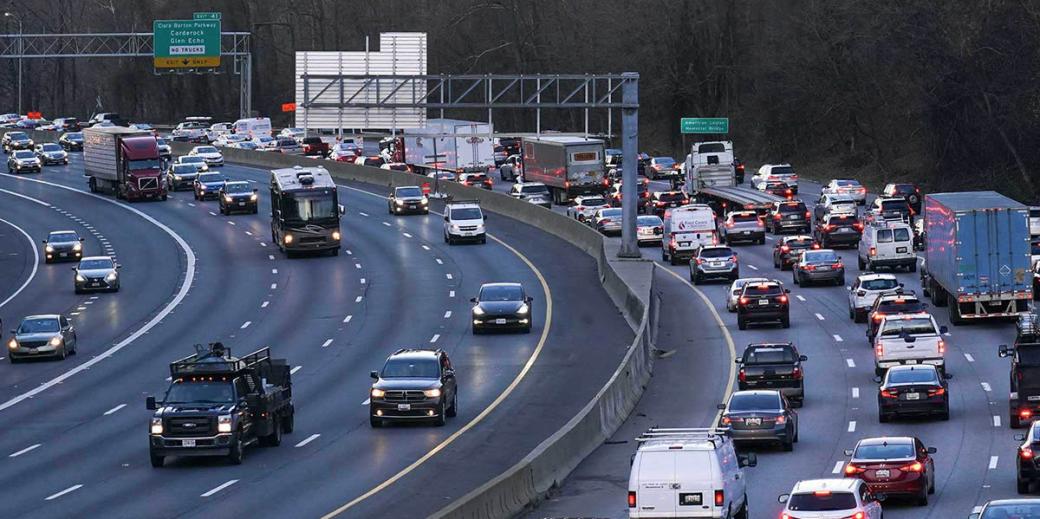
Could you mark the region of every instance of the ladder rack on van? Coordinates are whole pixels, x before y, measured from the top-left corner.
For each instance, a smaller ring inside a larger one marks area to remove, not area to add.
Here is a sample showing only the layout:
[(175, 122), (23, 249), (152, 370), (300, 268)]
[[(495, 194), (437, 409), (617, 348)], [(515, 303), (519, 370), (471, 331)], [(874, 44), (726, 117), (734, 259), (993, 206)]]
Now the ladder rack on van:
[(662, 441), (680, 441), (701, 440), (712, 441), (726, 438), (730, 429), (722, 427), (712, 428), (666, 428), (652, 427), (634, 440), (637, 442)]

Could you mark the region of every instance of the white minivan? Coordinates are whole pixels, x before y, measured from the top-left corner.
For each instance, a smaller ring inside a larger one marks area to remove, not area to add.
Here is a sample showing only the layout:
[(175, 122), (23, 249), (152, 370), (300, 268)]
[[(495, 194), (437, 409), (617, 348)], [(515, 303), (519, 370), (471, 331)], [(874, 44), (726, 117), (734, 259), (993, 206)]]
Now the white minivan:
[(902, 222), (875, 220), (865, 228), (858, 246), (858, 263), (860, 270), (874, 271), (878, 267), (905, 268), (910, 272), (916, 272), (917, 264), (917, 258), (913, 245), (913, 231), (910, 225)]
[(741, 467), (755, 467), (757, 461), (754, 453), (738, 455), (725, 429), (651, 428), (636, 440), (640, 445), (633, 458), (628, 487), (629, 518), (720, 518), (745, 519), (749, 518), (746, 480)]

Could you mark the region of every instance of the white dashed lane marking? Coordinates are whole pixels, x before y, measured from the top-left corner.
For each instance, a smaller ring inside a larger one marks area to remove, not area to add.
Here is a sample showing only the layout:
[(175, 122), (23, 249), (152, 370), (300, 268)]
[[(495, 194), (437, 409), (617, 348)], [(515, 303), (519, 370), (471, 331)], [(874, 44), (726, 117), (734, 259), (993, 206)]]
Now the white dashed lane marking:
[(349, 323), (352, 319), (352, 315), (347, 315), (342, 321), (342, 323)]
[(72, 486), (52, 495), (44, 499), (48, 501), (56, 499), (62, 496), (75, 491), (84, 486), (83, 484), (78, 484)]
[(363, 296), (357, 296), (355, 300), (356, 303), (359, 303), (363, 300)]
[(969, 353), (964, 353), (964, 356), (968, 362), (975, 362), (975, 360), (973, 356)]
[(832, 474), (839, 474), (841, 471), (843, 467), (844, 463), (844, 461), (837, 461), (834, 466), (832, 470)]
[(806, 301), (806, 299), (804, 297), (800, 295), (796, 295), (796, 298), (800, 301)]
[(856, 366), (854, 360), (850, 358), (847, 358), (846, 361), (847, 366), (850, 368), (855, 368)]
[(200, 497), (209, 497), (234, 484), (240, 480), (234, 479), (231, 480), (216, 487), (200, 495)]
[(990, 384), (986, 382), (981, 382), (981, 386), (984, 391), (988, 392), (992, 391)]
[(119, 411), (120, 410), (126, 406), (127, 404), (123, 403), (123, 404), (118, 405), (111, 409), (102, 414), (106, 416), (107, 416)]
[(295, 366), (290, 370), (290, 374), (293, 375), (303, 367), (301, 366)]
[(855, 432), (857, 423), (856, 421), (849, 421), (848, 425), (847, 432)]
[(294, 446), (298, 448), (302, 447), (313, 441), (319, 437), (321, 435), (316, 433), (311, 435), (307, 438), (301, 441)]
[(248, 328), (251, 324), (251, 321), (247, 321), (241, 325), (240, 329), (244, 329)]
[(852, 393), (852, 398), (859, 398), (860, 394), (860, 391), (858, 387), (854, 387), (851, 389)]
[(1001, 420), (999, 415), (993, 415), (992, 418), (994, 427), (1000, 427), (1001, 425)]
[(834, 334), (833, 337), (836, 342), (843, 342), (843, 338), (839, 335), (838, 334)]
[(9, 458), (14, 458), (20, 456), (33, 450), (41, 446), (42, 445), (38, 443), (22, 449), (13, 453), (9, 455)]
[(998, 456), (991, 456), (989, 461), (989, 465), (988, 466), (989, 470), (993, 470), (997, 468), (997, 466), (999, 458)]
[(328, 339), (322, 344), (322, 348), (325, 348), (332, 344), (333, 340), (332, 338)]
[(450, 318), (452, 314), (452, 310), (451, 312), (450, 310), (445, 312), (444, 317), (446, 319)]
[(815, 313), (815, 315), (817, 319), (822, 321), (825, 320), (824, 316), (818, 313)]
[(439, 334), (434, 334), (430, 341), (428, 342), (432, 343), (436, 343), (440, 336)]

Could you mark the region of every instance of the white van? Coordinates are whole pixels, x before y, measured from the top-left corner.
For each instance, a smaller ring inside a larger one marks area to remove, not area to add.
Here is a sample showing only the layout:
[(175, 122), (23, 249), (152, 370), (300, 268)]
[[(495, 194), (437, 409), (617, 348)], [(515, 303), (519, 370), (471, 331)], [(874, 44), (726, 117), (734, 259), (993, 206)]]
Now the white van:
[(256, 117), (237, 120), (233, 125), (234, 133), (246, 135), (250, 139), (254, 139), (260, 136), (271, 136), (272, 128), (270, 119), (266, 117)]
[(725, 429), (651, 428), (636, 440), (640, 445), (633, 458), (628, 487), (629, 518), (720, 518), (745, 519), (749, 518), (746, 480), (741, 467), (755, 467), (757, 461), (754, 453), (737, 455)]
[(917, 258), (913, 245), (913, 230), (910, 225), (902, 222), (874, 220), (864, 230), (858, 246), (858, 264), (860, 269), (873, 271), (878, 267), (905, 268), (910, 272), (916, 272), (917, 266)]
[(693, 204), (666, 210), (664, 214), (663, 237), (661, 241), (662, 251), (662, 261), (669, 261), (673, 265), (677, 265), (681, 261), (689, 261), (701, 247), (718, 244), (716, 217), (711, 207), (705, 204)]

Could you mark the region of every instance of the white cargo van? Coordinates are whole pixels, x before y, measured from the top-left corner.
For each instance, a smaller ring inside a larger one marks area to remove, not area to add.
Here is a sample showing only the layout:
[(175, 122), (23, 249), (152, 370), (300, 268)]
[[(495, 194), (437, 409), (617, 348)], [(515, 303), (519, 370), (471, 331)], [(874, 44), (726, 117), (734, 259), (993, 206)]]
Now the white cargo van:
[(913, 245), (913, 230), (909, 224), (894, 221), (874, 220), (865, 228), (858, 246), (858, 265), (861, 270), (875, 271), (877, 267), (905, 268), (910, 272), (916, 272), (917, 264), (917, 258)]
[(746, 480), (741, 467), (757, 465), (755, 454), (737, 455), (725, 429), (690, 429), (652, 428), (635, 440), (641, 444), (633, 458), (628, 487), (629, 518), (721, 518), (744, 519), (749, 518)]
[(694, 256), (697, 250), (704, 246), (716, 245), (718, 241), (716, 219), (714, 211), (707, 204), (692, 204), (666, 210), (664, 214), (663, 238), (661, 242), (662, 250), (662, 261), (669, 261), (673, 265), (677, 265), (681, 261), (687, 261)]
[(270, 119), (266, 117), (254, 117), (252, 118), (240, 119), (235, 122), (233, 126), (234, 133), (248, 136), (249, 139), (254, 139), (261, 136), (271, 136), (272, 128)]

